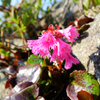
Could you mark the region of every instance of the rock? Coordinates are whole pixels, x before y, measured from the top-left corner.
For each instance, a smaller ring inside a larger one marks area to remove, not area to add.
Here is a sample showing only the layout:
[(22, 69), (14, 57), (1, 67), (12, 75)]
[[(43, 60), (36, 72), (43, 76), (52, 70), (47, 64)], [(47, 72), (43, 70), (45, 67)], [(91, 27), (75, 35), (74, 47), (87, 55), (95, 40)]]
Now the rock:
[[(95, 18), (93, 22), (90, 23), (90, 28), (83, 33), (84, 34), (82, 38), (81, 36), (81, 38), (77, 40), (77, 43), (73, 45), (72, 50), (73, 50), (73, 54), (77, 57), (84, 66), (86, 70), (90, 73), (94, 75), (98, 78), (100, 78), (100, 56), (99, 58), (100, 54), (100, 46), (99, 48), (100, 44), (100, 12)], [(81, 43), (78, 43), (79, 42)]]
[(45, 19), (41, 20), (40, 23), (41, 26), (45, 26), (45, 23), (49, 24), (48, 25), (52, 23), (53, 21), (53, 24), (59, 24), (59, 26), (63, 28), (67, 26), (70, 21), (74, 21), (75, 19), (80, 17), (82, 14), (80, 11), (81, 7), (80, 9), (78, 5), (76, 5), (76, 3), (72, 0), (61, 0), (61, 1), (57, 3), (52, 7), (51, 7), (50, 11), (51, 9), (49, 16)]

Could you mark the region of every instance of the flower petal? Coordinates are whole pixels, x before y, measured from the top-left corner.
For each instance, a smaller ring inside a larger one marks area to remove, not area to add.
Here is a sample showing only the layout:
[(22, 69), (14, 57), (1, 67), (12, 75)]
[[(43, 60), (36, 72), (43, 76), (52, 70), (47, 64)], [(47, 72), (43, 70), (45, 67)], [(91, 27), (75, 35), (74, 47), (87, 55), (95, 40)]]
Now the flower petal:
[(72, 41), (76, 42), (75, 41), (74, 39), (78, 39), (76, 38), (79, 37), (79, 33), (78, 33), (76, 28), (72, 26), (70, 26), (67, 28), (62, 30), (58, 30), (59, 33), (63, 34), (63, 36), (64, 36), (69, 40), (67, 41), (74, 42)]
[(54, 60), (56, 59), (60, 61), (63, 61), (66, 57), (67, 56), (66, 53), (70, 53), (71, 51), (71, 46), (63, 41), (58, 37), (57, 36), (56, 41), (57, 41), (53, 51), (53, 53), (50, 61), (52, 62), (56, 61)]
[(39, 39), (35, 40), (28, 40), (28, 42), (27, 43), (29, 48), (32, 48), (32, 54), (33, 52), (36, 56), (38, 54), (42, 57), (46, 58), (46, 56), (49, 58), (51, 56), (49, 50), (51, 47), (53, 50), (55, 43), (56, 45), (56, 40), (54, 36), (49, 32), (49, 33), (42, 34), (40, 38), (39, 36)]
[(65, 69), (70, 69), (72, 66), (72, 64), (76, 64), (75, 65), (79, 63), (79, 60), (75, 58), (70, 54), (68, 53), (65, 60), (65, 67), (64, 65)]

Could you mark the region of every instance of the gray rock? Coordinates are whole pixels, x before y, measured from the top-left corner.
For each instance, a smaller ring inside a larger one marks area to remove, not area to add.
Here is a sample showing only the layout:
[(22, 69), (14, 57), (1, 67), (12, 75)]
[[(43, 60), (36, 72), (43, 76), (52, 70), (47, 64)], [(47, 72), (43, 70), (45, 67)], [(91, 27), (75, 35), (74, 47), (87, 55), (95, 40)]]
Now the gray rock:
[[(84, 66), (86, 70), (90, 73), (94, 75), (98, 78), (100, 79), (100, 46), (99, 48), (100, 44), (100, 12), (95, 18), (95, 19), (94, 21), (90, 23), (90, 28), (83, 33), (84, 34), (82, 38), (81, 36), (81, 38), (76, 41), (78, 41), (77, 43), (73, 45), (72, 49), (74, 54), (80, 61)], [(78, 43), (79, 42), (81, 43)]]
[(80, 17), (82, 14), (80, 11), (81, 7), (80, 9), (78, 5), (76, 5), (76, 3), (72, 0), (61, 0), (61, 1), (57, 3), (52, 7), (51, 6), (51, 11), (49, 15), (46, 20), (44, 18), (40, 23), (41, 26), (45, 25), (45, 20), (48, 25), (53, 22), (53, 24), (59, 24), (59, 26), (63, 28), (66, 27), (67, 27), (67, 26), (70, 21), (74, 21), (75, 19)]

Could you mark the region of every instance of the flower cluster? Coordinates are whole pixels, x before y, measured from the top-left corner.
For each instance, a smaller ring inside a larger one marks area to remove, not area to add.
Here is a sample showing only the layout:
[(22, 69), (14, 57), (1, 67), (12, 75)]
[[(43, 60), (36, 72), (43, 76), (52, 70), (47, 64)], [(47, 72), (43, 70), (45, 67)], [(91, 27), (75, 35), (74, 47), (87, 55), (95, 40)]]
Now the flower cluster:
[[(32, 53), (36, 55), (38, 54), (42, 57), (45, 58), (47, 58), (45, 57), (50, 58), (50, 62), (53, 62), (57, 60), (62, 62), (63, 61), (65, 60), (65, 69), (69, 69), (71, 68), (73, 63), (75, 64), (79, 63), (78, 59), (75, 58), (70, 54), (72, 50), (71, 51), (71, 46), (63, 41), (62, 40), (61, 38), (64, 37), (62, 36), (66, 37), (69, 42), (74, 42), (75, 40), (79, 35), (79, 33), (78, 33), (76, 28), (72, 26), (69, 26), (68, 28), (61, 30), (58, 25), (56, 25), (57, 29), (53, 30), (53, 26), (52, 24), (50, 25), (49, 26), (47, 31), (42, 31), (42, 33), (41, 37), (40, 37), (36, 40), (28, 40), (27, 43), (29, 48), (32, 48)], [(53, 51), (52, 56), (50, 52), (52, 49)]]

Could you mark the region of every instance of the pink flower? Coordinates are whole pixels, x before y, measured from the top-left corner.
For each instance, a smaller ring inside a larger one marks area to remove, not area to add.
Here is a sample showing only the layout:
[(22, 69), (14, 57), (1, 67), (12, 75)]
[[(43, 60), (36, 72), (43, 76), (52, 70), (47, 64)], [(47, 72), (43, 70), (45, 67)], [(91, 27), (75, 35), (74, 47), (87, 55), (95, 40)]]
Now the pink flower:
[(28, 40), (28, 42), (27, 43), (29, 48), (32, 48), (32, 53), (36, 55), (38, 54), (42, 57), (46, 58), (47, 56), (47, 58), (51, 57), (50, 51), (49, 53), (50, 47), (52, 50), (56, 42), (55, 36), (54, 38), (53, 34), (51, 34), (51, 32), (48, 33), (40, 35), (42, 36), (38, 38), (40, 39), (34, 40)]
[(72, 66), (72, 64), (76, 64), (75, 65), (79, 63), (79, 60), (75, 58), (69, 53), (67, 53), (67, 55), (65, 59), (65, 66), (64, 64), (65, 69), (70, 69)]
[[(57, 29), (55, 30), (53, 30), (53, 25), (51, 25), (49, 26), (47, 31), (43, 31), (41, 37), (40, 37), (36, 40), (28, 40), (28, 42), (27, 43), (29, 48), (32, 48), (32, 53), (36, 55), (38, 54), (42, 57), (44, 58), (48, 57), (46, 58), (51, 58), (50, 61), (50, 62), (54, 62), (56, 60), (62, 61), (65, 60), (65, 69), (69, 69), (71, 68), (73, 63), (76, 64), (80, 62), (70, 54), (71, 52), (71, 46), (63, 41), (62, 42), (61, 37), (65, 36), (68, 40), (68, 41), (72, 42), (76, 40), (73, 40), (79, 36), (79, 33), (78, 33), (76, 28), (71, 26), (68, 27), (68, 28), (61, 30), (59, 30), (59, 26), (56, 25)], [(51, 55), (50, 51), (53, 50), (53, 54)]]
[(78, 39), (76, 38), (79, 37), (79, 33), (78, 33), (76, 28), (72, 26), (69, 26), (68, 28), (61, 30), (59, 30), (57, 31), (68, 39), (68, 41), (72, 42), (76, 42), (75, 41), (74, 39)]
[(53, 63), (56, 59), (60, 61), (66, 60), (65, 61), (65, 67), (64, 65), (65, 69), (70, 69), (72, 67), (72, 63), (76, 64), (79, 63), (78, 59), (74, 58), (70, 53), (71, 53), (71, 46), (68, 44), (64, 42), (59, 38), (56, 38), (57, 42), (55, 48), (54, 48), (52, 56), (50, 61), (52, 62), (53, 60)]
[(66, 58), (67, 54), (66, 56), (66, 53), (70, 53), (71, 51), (71, 46), (63, 41), (58, 37), (56, 37), (56, 41), (57, 41), (54, 47), (52, 56), (50, 61), (52, 62), (53, 60), (53, 63), (56, 59), (57, 57), (57, 60), (62, 61)]

